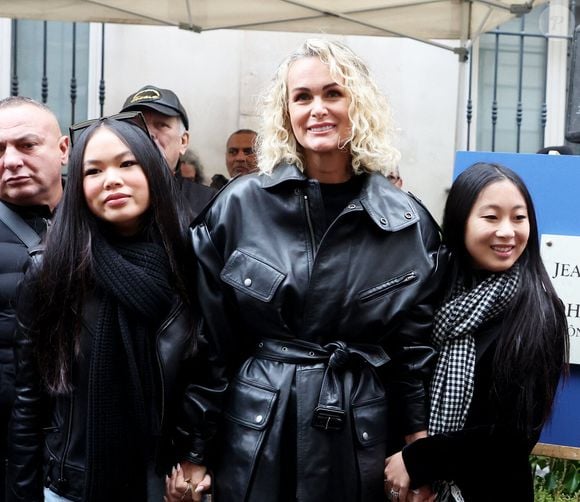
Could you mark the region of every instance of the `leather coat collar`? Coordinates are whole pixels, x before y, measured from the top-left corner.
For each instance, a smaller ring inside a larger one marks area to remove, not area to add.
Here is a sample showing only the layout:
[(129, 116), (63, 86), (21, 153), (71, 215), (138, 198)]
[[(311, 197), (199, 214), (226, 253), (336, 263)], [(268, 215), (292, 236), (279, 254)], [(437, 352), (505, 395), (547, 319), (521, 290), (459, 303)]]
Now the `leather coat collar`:
[[(373, 222), (381, 229), (387, 231), (397, 231), (407, 227), (419, 221), (419, 216), (416, 209), (404, 193), (392, 185), (390, 181), (379, 173), (374, 173), (363, 174), (366, 178), (361, 191), (359, 202), (354, 210), (365, 210)], [(288, 184), (294, 188), (297, 184), (304, 185), (310, 180), (294, 165), (282, 163), (275, 168), (271, 175), (262, 174), (258, 175), (262, 180), (262, 188), (271, 189)]]

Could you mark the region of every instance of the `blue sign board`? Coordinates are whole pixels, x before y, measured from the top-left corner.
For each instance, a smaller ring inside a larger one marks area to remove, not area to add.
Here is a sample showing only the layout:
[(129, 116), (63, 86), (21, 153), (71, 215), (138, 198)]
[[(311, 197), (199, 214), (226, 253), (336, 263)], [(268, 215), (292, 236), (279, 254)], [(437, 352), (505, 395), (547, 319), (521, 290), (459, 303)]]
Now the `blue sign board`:
[[(454, 178), (469, 166), (477, 162), (488, 162), (501, 164), (517, 172), (525, 182), (532, 196), (537, 215), (540, 236), (546, 234), (568, 236), (580, 236), (580, 156), (521, 154), (481, 152), (457, 152), (455, 161)], [(580, 364), (571, 364), (570, 375), (562, 384), (556, 400), (555, 409), (551, 420), (545, 427), (539, 442), (571, 447), (580, 447)]]

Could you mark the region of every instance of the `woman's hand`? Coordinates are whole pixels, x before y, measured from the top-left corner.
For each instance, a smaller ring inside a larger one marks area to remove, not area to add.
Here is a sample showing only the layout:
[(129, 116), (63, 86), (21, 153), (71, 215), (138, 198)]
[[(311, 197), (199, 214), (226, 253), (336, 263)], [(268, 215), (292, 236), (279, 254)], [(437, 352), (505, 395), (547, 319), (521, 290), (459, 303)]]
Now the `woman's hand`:
[(205, 466), (195, 464), (188, 462), (183, 462), (172, 469), (172, 473), (170, 477), (166, 475), (166, 489), (164, 498), (164, 502), (173, 502), (188, 501), (201, 502), (202, 492), (207, 491), (211, 486), (211, 478)]
[(388, 499), (395, 502), (402, 501), (407, 501), (407, 497), (410, 484), (410, 478), (407, 471), (402, 457), (402, 453), (398, 452), (392, 456), (385, 459), (384, 479), (385, 481), (384, 489)]
[(414, 489), (409, 489), (410, 483), (410, 479), (403, 460), (401, 451), (385, 460), (385, 468), (384, 472), (385, 482), (385, 492), (389, 500), (407, 502), (435, 502), (435, 495), (429, 486), (425, 486)]

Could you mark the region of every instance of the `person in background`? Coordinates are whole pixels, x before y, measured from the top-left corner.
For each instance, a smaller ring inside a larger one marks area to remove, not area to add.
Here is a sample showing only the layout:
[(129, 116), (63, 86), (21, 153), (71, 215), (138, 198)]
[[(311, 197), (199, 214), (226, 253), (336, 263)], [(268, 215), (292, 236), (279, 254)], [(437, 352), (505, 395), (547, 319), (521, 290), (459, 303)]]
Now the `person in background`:
[[(438, 301), (442, 271), (438, 228), (427, 211), (414, 198), (391, 185), (386, 176), (400, 158), (390, 141), (389, 108), (364, 62), (342, 43), (314, 39), (305, 41), (278, 69), (264, 106), (258, 153), (259, 173), (236, 177), (223, 188), (192, 233), (198, 265), (197, 284), (208, 347), (211, 387), (197, 401), (215, 406), (194, 424), (198, 436), (206, 438), (206, 452), (200, 465), (186, 465), (168, 483), (168, 501), (189, 500), (187, 479), (196, 471), (198, 480), (208, 466), (213, 468), (215, 497), (221, 502), (253, 501), (290, 502), (383, 502), (385, 497), (383, 473), (385, 458), (405, 443), (426, 435), (427, 403), (425, 388), (435, 353), (429, 342), (434, 304)], [(416, 496), (425, 501), (430, 495), (427, 489)], [(206, 485), (196, 485), (193, 492), (205, 490)]]
[(164, 476), (177, 461), (195, 461), (196, 440), (187, 428), (193, 419), (187, 411), (187, 390), (195, 373), (194, 357), (195, 347), (191, 264), (193, 260), (187, 240), (188, 218), (178, 208), (177, 186), (160, 151), (148, 133), (142, 115), (135, 111), (132, 117), (127, 114), (84, 122), (71, 127), (72, 151), (64, 196), (47, 237), (46, 249), (33, 264), (25, 278), (18, 305), (16, 397), (10, 424), (7, 501), (12, 502), (120, 501), (161, 502), (164, 491)]
[[(61, 170), (68, 160), (69, 138), (62, 134), (56, 117), (48, 107), (27, 97), (8, 97), (0, 101), (0, 500), (4, 500), (5, 461), (7, 453), (6, 435), (14, 397), (14, 333), (17, 325), (15, 312), (16, 292), (29, 262), (29, 249), (40, 242), (44, 235), (63, 192)], [(22, 231), (30, 234), (30, 242)]]
[(555, 146), (549, 146), (542, 148), (535, 153), (539, 154), (563, 155), (573, 155), (574, 153), (571, 147), (564, 145), (559, 145)]
[(227, 140), (226, 149), (226, 164), (227, 170), (231, 178), (240, 175), (245, 175), (257, 170), (255, 146), (257, 133), (250, 129), (240, 129), (231, 134)]
[(541, 259), (536, 215), (530, 194), (520, 177), (508, 168), (496, 164), (480, 163), (472, 166), (459, 175), (451, 187), (445, 209), (443, 223), (443, 241), (449, 248), (452, 258), (446, 299), (435, 314), (433, 338), (439, 357), (431, 387), (430, 436), (416, 441), (389, 459), (385, 472), (389, 487), (405, 499), (407, 489), (439, 481), (437, 501), (487, 502), (493, 500), (528, 502), (534, 501), (533, 482), (529, 455), (549, 417), (560, 378), (567, 368), (569, 338), (564, 307), (552, 285)]
[[(241, 175), (245, 175), (257, 171), (255, 147), (256, 137), (257, 133), (250, 129), (240, 129), (231, 134), (226, 145), (226, 168), (231, 178)], [(209, 186), (219, 191), (229, 180), (222, 174), (218, 173), (213, 175)]]
[(229, 180), (223, 175), (218, 173), (212, 176), (210, 186), (216, 190), (219, 190), (228, 183)]
[(181, 155), (178, 167), (176, 174), (182, 177), (190, 179), (196, 183), (201, 184), (205, 184), (204, 169), (199, 156), (191, 149), (187, 149), (184, 154)]
[[(173, 174), (177, 172), (180, 155), (184, 154), (189, 144), (189, 119), (184, 107), (178, 97), (172, 90), (159, 88), (152, 85), (147, 85), (127, 97), (121, 111), (139, 111), (143, 113), (150, 133), (164, 153), (167, 163)], [(188, 208), (190, 220), (195, 218), (213, 197), (215, 190), (182, 177), (177, 177), (179, 191), (185, 202), (184, 207)]]

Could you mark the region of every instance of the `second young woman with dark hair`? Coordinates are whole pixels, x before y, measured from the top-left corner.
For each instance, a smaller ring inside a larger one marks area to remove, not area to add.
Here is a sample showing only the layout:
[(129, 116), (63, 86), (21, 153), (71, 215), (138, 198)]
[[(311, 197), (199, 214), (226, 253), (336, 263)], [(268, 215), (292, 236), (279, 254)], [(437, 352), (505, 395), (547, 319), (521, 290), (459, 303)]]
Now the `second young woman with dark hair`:
[(11, 422), (8, 500), (32, 502), (45, 500), (104, 501), (162, 501), (164, 489), (164, 474), (177, 460), (196, 460), (192, 436), (187, 433), (188, 418), (184, 405), (195, 344), (187, 265), (191, 262), (184, 232), (186, 225), (172, 201), (178, 200), (173, 179), (139, 115), (125, 116), (115, 119), (103, 119), (79, 129), (71, 157), (66, 191), (40, 262), (28, 273), (21, 296), (17, 348), (18, 363), (17, 396)]
[(386, 479), (396, 489), (406, 493), (407, 486), (415, 487), (441, 480), (437, 500), (478, 501), (502, 500), (533, 501), (533, 482), (528, 457), (550, 413), (560, 377), (566, 368), (568, 337), (565, 313), (541, 260), (536, 216), (530, 195), (521, 179), (511, 170), (495, 164), (476, 164), (461, 174), (452, 186), (444, 213), (443, 237), (453, 256), (448, 298), (436, 313), (433, 339), (439, 350), (439, 359), (431, 387), (430, 437), (417, 440), (390, 459), (386, 469)]

